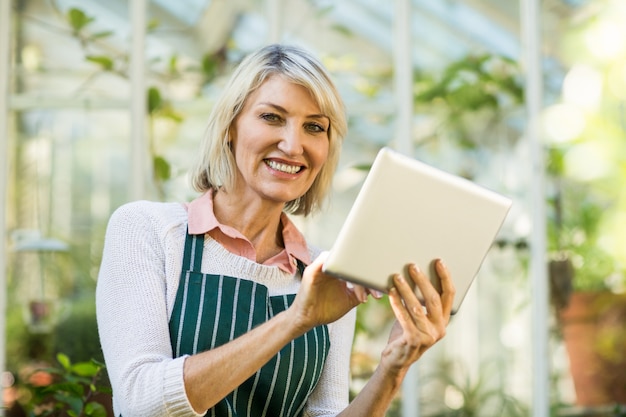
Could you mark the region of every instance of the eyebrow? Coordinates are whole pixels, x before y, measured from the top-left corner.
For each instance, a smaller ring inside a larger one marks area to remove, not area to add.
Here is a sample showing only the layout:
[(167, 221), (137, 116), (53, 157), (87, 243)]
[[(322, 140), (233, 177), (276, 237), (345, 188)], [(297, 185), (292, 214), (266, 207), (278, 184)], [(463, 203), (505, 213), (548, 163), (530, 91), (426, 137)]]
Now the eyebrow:
[[(271, 107), (283, 113), (288, 114), (290, 113), (283, 107), (277, 104), (269, 102), (261, 102), (257, 105), (263, 105)], [(324, 114), (311, 114), (306, 116), (307, 118), (322, 119), (327, 119), (330, 123), (330, 118)]]

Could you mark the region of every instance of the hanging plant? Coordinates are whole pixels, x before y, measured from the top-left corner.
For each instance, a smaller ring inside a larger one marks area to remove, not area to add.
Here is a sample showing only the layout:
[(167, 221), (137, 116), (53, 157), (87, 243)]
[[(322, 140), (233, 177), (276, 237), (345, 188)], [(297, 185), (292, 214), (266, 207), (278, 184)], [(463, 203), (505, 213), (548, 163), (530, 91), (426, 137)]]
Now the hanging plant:
[(490, 126), (499, 121), (509, 112), (520, 108), (524, 101), (524, 91), (521, 79), (521, 72), (516, 62), (504, 56), (491, 54), (469, 55), (451, 63), (437, 76), (430, 74), (416, 74), (414, 101), (418, 112), (434, 113), (440, 121), (440, 128), (445, 128), (462, 148), (472, 149), (484, 143), (483, 134), (475, 133), (473, 127), (478, 122), (484, 122), (481, 131), (486, 132)]

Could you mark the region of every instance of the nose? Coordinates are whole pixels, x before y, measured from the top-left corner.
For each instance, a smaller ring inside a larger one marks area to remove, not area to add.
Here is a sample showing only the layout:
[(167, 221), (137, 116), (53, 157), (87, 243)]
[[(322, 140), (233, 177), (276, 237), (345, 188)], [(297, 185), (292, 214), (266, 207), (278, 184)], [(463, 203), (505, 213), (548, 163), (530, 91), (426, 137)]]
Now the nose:
[(292, 123), (287, 123), (284, 128), (282, 136), (278, 144), (278, 149), (280, 150), (288, 156), (292, 156), (301, 155), (304, 150), (304, 146), (305, 134), (296, 124)]

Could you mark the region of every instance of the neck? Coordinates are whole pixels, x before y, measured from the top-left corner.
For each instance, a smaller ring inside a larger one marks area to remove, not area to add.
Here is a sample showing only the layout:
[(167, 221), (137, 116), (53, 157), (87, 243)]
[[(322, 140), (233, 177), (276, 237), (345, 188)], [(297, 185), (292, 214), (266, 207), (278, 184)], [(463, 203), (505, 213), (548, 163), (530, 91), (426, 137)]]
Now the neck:
[(261, 201), (248, 202), (244, 201), (237, 195), (232, 195), (221, 190), (214, 193), (213, 202), (215, 216), (220, 223), (232, 227), (244, 235), (253, 245), (257, 253), (257, 262), (261, 262), (275, 255), (284, 248), (281, 219), (283, 205), (277, 204), (271, 204)]

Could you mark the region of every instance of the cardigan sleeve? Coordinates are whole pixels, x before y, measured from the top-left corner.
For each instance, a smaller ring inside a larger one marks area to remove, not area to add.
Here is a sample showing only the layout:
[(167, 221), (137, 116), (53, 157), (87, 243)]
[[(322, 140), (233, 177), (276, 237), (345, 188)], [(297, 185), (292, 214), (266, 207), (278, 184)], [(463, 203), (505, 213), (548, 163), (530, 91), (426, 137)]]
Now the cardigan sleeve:
[(116, 415), (139, 417), (172, 416), (198, 416), (189, 403), (184, 389), (183, 372), (184, 357), (173, 359), (169, 336), (165, 268), (166, 248), (164, 243), (163, 228), (148, 202), (138, 202), (125, 205), (116, 210), (109, 220), (96, 291), (96, 303), (98, 327), (105, 360), (114, 395), (113, 403)]
[(325, 417), (336, 416), (349, 405), (350, 363), (356, 318), (356, 309), (352, 309), (349, 313), (337, 321), (329, 325), (329, 331), (331, 347), (320, 380), (308, 400), (304, 415), (306, 417)]

